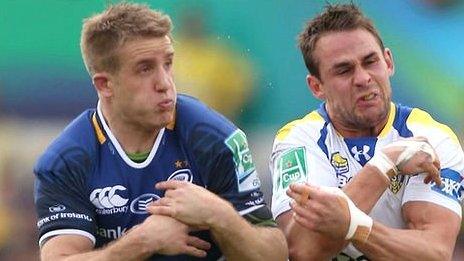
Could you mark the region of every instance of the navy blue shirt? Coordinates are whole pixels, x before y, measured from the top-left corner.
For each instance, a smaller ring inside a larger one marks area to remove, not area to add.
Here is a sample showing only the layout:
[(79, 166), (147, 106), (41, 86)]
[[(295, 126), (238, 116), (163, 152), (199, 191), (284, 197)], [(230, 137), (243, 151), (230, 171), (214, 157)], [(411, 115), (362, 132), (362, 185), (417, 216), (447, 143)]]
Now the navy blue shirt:
[[(155, 184), (161, 181), (174, 179), (187, 181), (204, 187), (230, 202), (243, 215), (259, 212), (262, 218), (272, 218), (265, 205), (260, 188), (260, 182), (253, 163), (245, 134), (225, 118), (192, 97), (178, 95), (175, 122), (160, 131), (151, 152), (144, 162), (138, 163), (131, 161), (109, 129), (99, 108), (85, 111), (67, 126), (61, 134), (47, 149), (38, 161), (34, 169), (36, 178), (34, 195), (38, 217), (39, 241), (41, 245), (50, 237), (61, 234), (75, 234), (87, 237), (94, 242), (96, 247), (100, 247), (120, 237), (132, 227), (144, 221), (147, 216), (146, 205), (164, 196), (164, 191), (155, 189)], [(215, 260), (222, 255), (212, 240), (208, 231), (195, 234), (214, 245), (208, 252), (208, 259)], [(192, 256), (164, 256), (154, 255), (151, 260), (193, 260)]]

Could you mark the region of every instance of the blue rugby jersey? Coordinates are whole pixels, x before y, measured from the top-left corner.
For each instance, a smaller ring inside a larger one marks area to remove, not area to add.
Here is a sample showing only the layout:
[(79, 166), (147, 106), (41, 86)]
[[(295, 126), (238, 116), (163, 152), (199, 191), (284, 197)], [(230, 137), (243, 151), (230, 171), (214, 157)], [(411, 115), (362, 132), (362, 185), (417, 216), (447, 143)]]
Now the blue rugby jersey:
[[(178, 95), (176, 107), (175, 122), (160, 131), (148, 157), (144, 162), (136, 163), (130, 160), (123, 150), (106, 123), (99, 108), (85, 111), (66, 127), (59, 137), (50, 145), (34, 167), (36, 178), (34, 195), (38, 217), (39, 245), (52, 236), (63, 234), (76, 234), (84, 236), (93, 241), (96, 247), (100, 247), (120, 237), (132, 227), (144, 221), (147, 216), (146, 207), (149, 203), (163, 197), (165, 191), (155, 190), (155, 184), (161, 181), (174, 179), (188, 181), (204, 187), (232, 203), (235, 208), (242, 215), (259, 212), (261, 217), (271, 218), (271, 214), (265, 205), (260, 187), (260, 182), (253, 163), (245, 134), (225, 118), (192, 97)], [(208, 231), (196, 234), (214, 245), (208, 252), (208, 259), (215, 260), (221, 256), (220, 251), (211, 239)], [(190, 260), (195, 258), (188, 256), (154, 256), (151, 260)]]

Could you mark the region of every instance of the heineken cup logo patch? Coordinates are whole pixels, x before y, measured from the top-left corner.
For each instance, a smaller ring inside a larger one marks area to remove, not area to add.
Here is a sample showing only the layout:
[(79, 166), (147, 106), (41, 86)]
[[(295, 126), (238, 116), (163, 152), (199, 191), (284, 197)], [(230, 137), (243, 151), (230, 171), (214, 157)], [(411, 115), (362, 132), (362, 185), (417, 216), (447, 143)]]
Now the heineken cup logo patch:
[(236, 172), (238, 183), (238, 188), (240, 192), (245, 191), (251, 190), (259, 187), (260, 183), (259, 179), (257, 175), (254, 163), (252, 159), (251, 152), (249, 148), (245, 134), (240, 130), (238, 129), (228, 137), (225, 141), (225, 143), (232, 152), (234, 161), (236, 168)]
[(286, 189), (291, 184), (297, 182), (306, 182), (306, 158), (305, 151), (304, 147), (297, 147), (289, 150), (283, 153), (278, 161), (277, 167), (277, 173), (279, 173), (277, 183), (281, 189)]

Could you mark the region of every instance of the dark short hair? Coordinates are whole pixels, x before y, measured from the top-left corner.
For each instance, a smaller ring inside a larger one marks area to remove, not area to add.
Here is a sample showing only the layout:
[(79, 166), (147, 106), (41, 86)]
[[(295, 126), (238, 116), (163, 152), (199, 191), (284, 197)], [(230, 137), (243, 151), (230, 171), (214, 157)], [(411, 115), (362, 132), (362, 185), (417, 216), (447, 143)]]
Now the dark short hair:
[(371, 20), (365, 16), (357, 6), (353, 4), (329, 5), (326, 6), (325, 10), (307, 23), (303, 30), (299, 35), (298, 39), (299, 45), (301, 51), (307, 68), (310, 74), (319, 78), (320, 74), (318, 66), (319, 62), (314, 56), (314, 52), (316, 44), (320, 37), (326, 33), (333, 32), (349, 31), (357, 29), (365, 29), (373, 35), (377, 41), (382, 51), (385, 49), (379, 34)]

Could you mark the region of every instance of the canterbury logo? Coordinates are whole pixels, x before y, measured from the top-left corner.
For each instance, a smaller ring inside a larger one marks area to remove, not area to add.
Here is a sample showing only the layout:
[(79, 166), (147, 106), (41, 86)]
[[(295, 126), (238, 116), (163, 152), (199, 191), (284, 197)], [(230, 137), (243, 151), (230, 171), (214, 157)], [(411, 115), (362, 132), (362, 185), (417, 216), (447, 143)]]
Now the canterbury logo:
[(368, 155), (368, 153), (370, 149), (370, 147), (366, 145), (365, 144), (362, 148), (362, 150), (358, 150), (357, 146), (353, 146), (351, 149), (351, 153), (352, 152), (354, 157), (357, 161), (361, 161), (360, 156), (361, 155), (363, 155), (366, 161), (370, 160), (370, 155)]
[(119, 191), (125, 191), (126, 189), (125, 187), (120, 185), (115, 185), (117, 186), (94, 189), (90, 195), (90, 200), (97, 208), (101, 209), (119, 207), (124, 206), (128, 201), (128, 199), (124, 198), (117, 194), (115, 194)]

